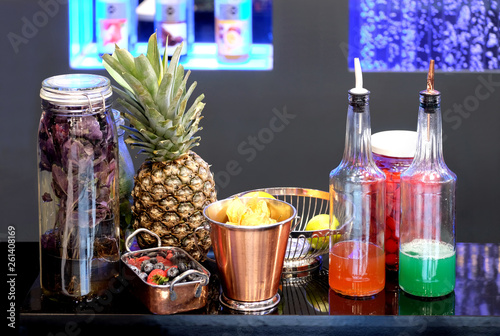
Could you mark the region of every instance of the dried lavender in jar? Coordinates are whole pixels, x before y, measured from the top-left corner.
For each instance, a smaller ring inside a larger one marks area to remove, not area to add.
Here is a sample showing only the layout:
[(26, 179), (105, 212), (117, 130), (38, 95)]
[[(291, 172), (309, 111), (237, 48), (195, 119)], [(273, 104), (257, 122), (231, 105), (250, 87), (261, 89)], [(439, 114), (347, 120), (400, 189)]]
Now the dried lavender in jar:
[(40, 95), (42, 99), (42, 111), (38, 134), (38, 154), (39, 216), (41, 259), (41, 285), (44, 295), (57, 299), (68, 299), (73, 302), (92, 298), (103, 293), (109, 285), (109, 281), (117, 274), (119, 262), (119, 229), (118, 156), (117, 131), (111, 112), (111, 89), (109, 80), (102, 76), (86, 74), (72, 74), (51, 77), (43, 80)]

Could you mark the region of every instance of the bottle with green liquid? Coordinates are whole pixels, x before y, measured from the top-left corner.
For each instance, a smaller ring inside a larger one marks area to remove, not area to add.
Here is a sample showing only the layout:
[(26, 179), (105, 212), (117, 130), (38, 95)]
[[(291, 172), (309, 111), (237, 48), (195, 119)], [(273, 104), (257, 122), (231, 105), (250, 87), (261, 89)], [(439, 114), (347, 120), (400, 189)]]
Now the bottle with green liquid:
[(455, 285), (455, 200), (456, 176), (446, 165), (443, 157), (442, 142), (442, 125), (440, 103), (441, 95), (439, 91), (434, 90), (434, 61), (431, 60), (426, 90), (420, 92), (420, 106), (418, 114), (418, 136), (416, 153), (413, 161), (409, 168), (401, 175), (401, 204), (399, 284), (402, 290), (409, 294), (422, 297), (439, 297), (453, 292)]

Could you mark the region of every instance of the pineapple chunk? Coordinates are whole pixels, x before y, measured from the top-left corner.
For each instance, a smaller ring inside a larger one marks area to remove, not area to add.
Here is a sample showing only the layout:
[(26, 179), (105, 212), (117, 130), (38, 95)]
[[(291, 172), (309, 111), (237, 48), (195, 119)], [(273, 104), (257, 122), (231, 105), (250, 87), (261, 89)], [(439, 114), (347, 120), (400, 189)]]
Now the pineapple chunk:
[(251, 199), (246, 205), (236, 196), (230, 203), (226, 211), (228, 218), (228, 222), (225, 224), (248, 226), (253, 226), (266, 225), (276, 223), (276, 220), (270, 217), (270, 211), (266, 200), (260, 200), (256, 197)]

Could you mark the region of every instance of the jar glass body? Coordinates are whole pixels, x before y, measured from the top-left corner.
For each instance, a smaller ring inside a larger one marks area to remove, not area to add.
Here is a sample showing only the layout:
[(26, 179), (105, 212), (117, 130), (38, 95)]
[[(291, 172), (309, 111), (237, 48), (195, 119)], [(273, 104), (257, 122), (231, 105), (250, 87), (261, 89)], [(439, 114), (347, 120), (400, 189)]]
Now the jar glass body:
[[(110, 280), (117, 275), (119, 263), (118, 149), (116, 128), (111, 114), (110, 103), (111, 90), (106, 87), (110, 81), (101, 76), (89, 75), (64, 75), (54, 81), (47, 79), (49, 86), (56, 83), (64, 88), (42, 88), (42, 112), (38, 133), (38, 188), (40, 247), (40, 278), (43, 294), (49, 298), (74, 302), (90, 299), (101, 294), (108, 288)], [(83, 96), (78, 89), (79, 84), (93, 86), (97, 83), (104, 88), (83, 88)], [(93, 99), (91, 92), (98, 90), (102, 98)], [(59, 89), (63, 98), (58, 99)], [(102, 94), (105, 90), (107, 97)]]
[(393, 271), (397, 271), (399, 267), (399, 230), (401, 211), (401, 202), (400, 179), (401, 174), (411, 165), (413, 158), (406, 158), (387, 156), (373, 153), (373, 157), (376, 164), (386, 175), (385, 214), (385, 257), (386, 269)]
[(127, 145), (125, 142), (125, 131), (119, 126), (124, 125), (124, 120), (118, 111), (113, 110), (114, 119), (116, 124), (118, 137), (119, 161), (119, 176), (120, 228), (121, 252), (125, 251), (125, 240), (129, 232), (132, 228), (132, 212), (131, 208), (133, 201), (131, 193), (134, 185), (134, 180), (135, 170), (133, 161)]

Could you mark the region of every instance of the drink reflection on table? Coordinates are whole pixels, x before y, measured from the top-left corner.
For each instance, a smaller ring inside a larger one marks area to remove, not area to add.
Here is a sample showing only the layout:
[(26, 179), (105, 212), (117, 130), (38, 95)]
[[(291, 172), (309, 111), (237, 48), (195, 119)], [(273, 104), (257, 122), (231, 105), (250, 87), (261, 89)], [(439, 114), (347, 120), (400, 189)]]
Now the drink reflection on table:
[(329, 288), (329, 301), (330, 315), (385, 315), (385, 290), (375, 295), (366, 297), (349, 297), (341, 295)]
[(436, 298), (423, 298), (410, 295), (401, 290), (399, 291), (399, 315), (455, 315), (455, 293), (453, 292), (445, 296)]

